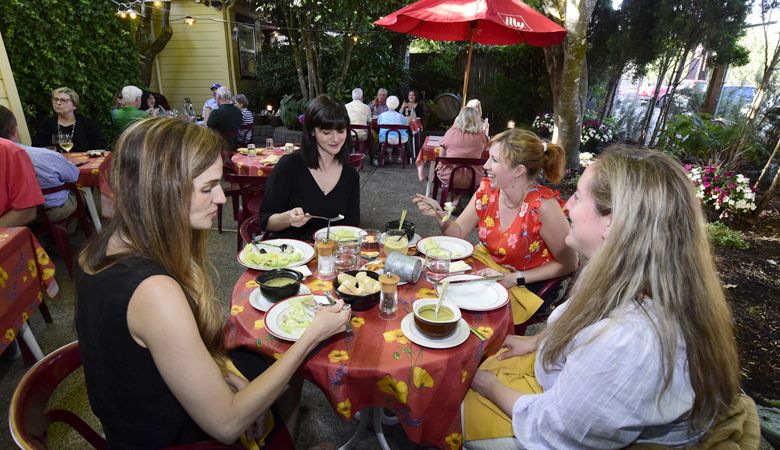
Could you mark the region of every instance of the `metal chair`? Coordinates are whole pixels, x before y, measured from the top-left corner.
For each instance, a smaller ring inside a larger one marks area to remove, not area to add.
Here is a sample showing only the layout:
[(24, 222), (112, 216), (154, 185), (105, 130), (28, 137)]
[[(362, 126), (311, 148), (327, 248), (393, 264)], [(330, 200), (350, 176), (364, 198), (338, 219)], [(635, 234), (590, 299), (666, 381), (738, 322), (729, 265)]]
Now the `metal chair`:
[[(369, 155), (371, 146), (371, 130), (369, 126), (365, 125), (355, 125), (349, 124), (350, 139), (351, 147), (357, 150), (365, 155)], [(359, 135), (358, 130), (363, 130), (366, 134), (366, 138), (362, 140), (359, 139)]]
[[(386, 150), (399, 149), (402, 164), (402, 168), (405, 168), (407, 160), (410, 155), (407, 151), (409, 141), (405, 142), (402, 142), (402, 138), (401, 131), (404, 130), (407, 132), (407, 136), (411, 137), (411, 131), (409, 126), (403, 125), (379, 125), (380, 134), (383, 129), (389, 130), (385, 136), (385, 141), (380, 143), (379, 165), (382, 166), (384, 163), (384, 158)], [(390, 136), (394, 133), (397, 135), (398, 143), (396, 144), (389, 144)]]
[[(239, 187), (240, 206), (238, 207), (237, 218), (237, 224), (239, 229), (243, 223), (252, 216), (258, 215), (264, 194), (267, 181), (267, 177), (245, 175), (227, 174), (228, 181), (235, 184)], [(240, 233), (237, 233), (237, 251), (241, 250), (242, 239)]]
[(244, 221), (239, 228), (239, 232), (238, 233), (242, 241), (246, 244), (251, 242), (253, 234), (260, 236), (260, 240), (264, 240), (268, 238), (268, 233), (260, 229), (259, 220), (259, 215), (253, 215)]
[(366, 155), (362, 153), (354, 153), (349, 155), (349, 164), (358, 172), (362, 170), (363, 164), (363, 160), (365, 159)]
[[(549, 300), (548, 304), (544, 306), (525, 322), (514, 326), (515, 335), (523, 336), (530, 325), (547, 321), (554, 308), (558, 306), (565, 298), (573, 277), (574, 273), (546, 280), (539, 289), (535, 291), (536, 295), (545, 300)], [(552, 298), (547, 298), (551, 296), (555, 296)]]
[[(474, 170), (473, 166), (481, 166), (485, 164), (486, 159), (468, 158), (457, 158), (437, 157), (434, 163), (438, 168), (438, 164), (448, 164), (454, 166), (446, 186), (441, 181), (437, 175), (434, 176), (432, 191), (432, 198), (436, 199), (440, 186), (442, 189), (439, 203), (443, 209), (449, 194), (464, 194), (470, 196), (476, 191), (475, 185), (477, 175)], [(466, 174), (470, 182), (463, 187), (456, 187), (454, 183), (457, 175), (455, 175), (461, 173)]]

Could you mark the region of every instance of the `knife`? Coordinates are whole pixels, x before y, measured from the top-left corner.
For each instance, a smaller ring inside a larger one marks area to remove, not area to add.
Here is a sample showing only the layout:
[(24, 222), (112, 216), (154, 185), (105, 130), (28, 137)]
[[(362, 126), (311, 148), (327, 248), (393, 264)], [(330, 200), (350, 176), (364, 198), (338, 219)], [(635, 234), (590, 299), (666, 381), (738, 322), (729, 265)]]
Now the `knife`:
[(461, 284), (474, 282), (493, 281), (499, 281), (504, 280), (505, 277), (502, 275), (494, 275), (496, 276), (482, 277), (470, 279), (452, 280), (448, 281), (450, 285), (455, 284)]

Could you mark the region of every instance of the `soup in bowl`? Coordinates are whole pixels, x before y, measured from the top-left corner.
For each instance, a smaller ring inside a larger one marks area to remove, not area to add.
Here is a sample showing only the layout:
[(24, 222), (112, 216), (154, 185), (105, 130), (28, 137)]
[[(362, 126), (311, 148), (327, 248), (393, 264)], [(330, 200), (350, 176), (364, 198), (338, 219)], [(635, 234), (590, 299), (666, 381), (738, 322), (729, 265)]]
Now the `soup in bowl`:
[(260, 287), (261, 291), (265, 297), (274, 302), (289, 297), (296, 295), (299, 291), (300, 287), (300, 283), (304, 276), (298, 271), (287, 269), (276, 269), (265, 272), (257, 277), (256, 281)]
[(438, 316), (435, 315), (435, 310), (438, 299), (432, 298), (425, 298), (415, 301), (413, 305), (414, 317), (414, 321), (417, 328), (421, 333), (430, 338), (441, 338), (453, 335), (462, 316), (458, 306), (445, 300), (442, 303)]

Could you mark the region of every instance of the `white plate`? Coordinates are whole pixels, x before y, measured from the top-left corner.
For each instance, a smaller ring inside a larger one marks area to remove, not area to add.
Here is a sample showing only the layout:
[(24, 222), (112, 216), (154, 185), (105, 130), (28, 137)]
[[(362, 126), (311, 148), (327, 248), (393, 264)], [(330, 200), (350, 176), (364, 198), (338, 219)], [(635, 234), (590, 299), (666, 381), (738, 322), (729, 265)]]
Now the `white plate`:
[[(314, 248), (310, 245), (302, 241), (291, 239), (283, 239), (272, 239), (264, 241), (265, 243), (277, 245), (286, 244), (291, 246), (302, 253), (303, 255), (302, 259), (283, 267), (273, 267), (250, 264), (244, 260), (244, 254), (245, 249), (238, 253), (237, 258), (240, 264), (248, 268), (259, 270), (271, 270), (279, 268), (287, 268), (300, 266), (305, 264), (314, 258), (315, 252)], [(269, 246), (265, 246), (259, 243), (259, 247), (270, 253), (281, 253), (281, 249)]]
[[(264, 318), (265, 329), (266, 329), (274, 336), (280, 339), (295, 342), (300, 338), (305, 330), (302, 330), (298, 333), (290, 333), (286, 332), (280, 327), (279, 322), (285, 313), (292, 308), (289, 303), (290, 300), (306, 295), (298, 295), (281, 301), (274, 304), (267, 312)], [(324, 296), (314, 296), (314, 297), (326, 302), (329, 300)], [(314, 313), (311, 313), (311, 317), (314, 318)]]
[[(421, 240), (421, 236), (419, 234), (415, 233), (412, 240), (408, 243), (409, 248), (410, 247), (415, 247), (417, 243)], [(380, 245), (383, 245), (385, 236), (386, 236), (386, 232), (385, 232), (380, 235)]]
[(474, 246), (469, 242), (459, 238), (447, 236), (434, 236), (421, 239), (416, 245), (419, 252), (424, 255), (427, 255), (426, 250), (427, 243), (433, 241), (437, 243), (439, 248), (447, 250), (451, 252), (451, 259), (454, 260), (462, 259), (472, 255), (474, 251)]
[(436, 339), (427, 337), (418, 330), (414, 322), (414, 313), (410, 313), (401, 321), (401, 329), (405, 337), (416, 344), (427, 348), (436, 349), (443, 349), (452, 348), (460, 345), (468, 339), (470, 332), (467, 322), (463, 319), (460, 320), (454, 333), (448, 337)]
[[(256, 288), (250, 293), (249, 302), (251, 306), (258, 310), (263, 312), (267, 312), (272, 306), (279, 302), (274, 302), (268, 299), (262, 292), (260, 288)], [(306, 295), (311, 294), (311, 290), (305, 285), (301, 283), (299, 291), (296, 295)]]
[[(331, 235), (332, 237), (334, 232), (343, 231), (351, 231), (354, 235), (356, 239), (360, 239), (360, 236), (365, 233), (363, 229), (356, 227), (352, 226), (338, 225), (331, 225)], [(313, 235), (313, 238), (316, 242), (316, 237), (320, 232), (325, 233), (328, 227), (323, 227), (315, 232)], [(321, 219), (309, 219), (312, 220), (323, 220)]]
[[(497, 281), (482, 281), (462, 284), (450, 284), (446, 292), (446, 299), (456, 304), (459, 308), (474, 311), (490, 311), (505, 306), (509, 299), (509, 293), (507, 289)], [(442, 281), (450, 281), (481, 278), (475, 275), (460, 274), (447, 277)], [(438, 296), (441, 284), (434, 287)]]

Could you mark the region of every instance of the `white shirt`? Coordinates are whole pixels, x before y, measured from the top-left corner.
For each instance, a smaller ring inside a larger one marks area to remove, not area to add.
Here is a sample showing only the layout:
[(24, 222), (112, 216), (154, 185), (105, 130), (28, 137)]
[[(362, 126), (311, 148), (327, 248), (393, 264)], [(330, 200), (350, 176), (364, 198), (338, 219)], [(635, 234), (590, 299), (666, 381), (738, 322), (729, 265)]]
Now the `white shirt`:
[[(351, 125), (359, 125), (370, 126), (369, 120), (370, 122), (371, 112), (369, 106), (358, 100), (354, 100), (345, 105), (349, 116)], [(367, 134), (365, 130), (354, 130), (357, 132), (359, 140), (363, 140), (366, 138)]]
[[(684, 340), (678, 342), (673, 375), (669, 387), (660, 395), (664, 375), (660, 359), (660, 348), (651, 319), (633, 303), (622, 310), (580, 331), (563, 357), (547, 372), (542, 364), (543, 341), (540, 346), (534, 368), (537, 380), (544, 389), (543, 394), (523, 395), (515, 402), (512, 412), (512, 422), (515, 435), (525, 449), (556, 449), (621, 448), (631, 443), (653, 443), (673, 447), (687, 445), (697, 441), (704, 432), (690, 431), (687, 417), (693, 404), (694, 394), (690, 381)], [(549, 322), (555, 321), (568, 305), (568, 301), (552, 312)], [(650, 315), (654, 315), (652, 299), (644, 302)]]

